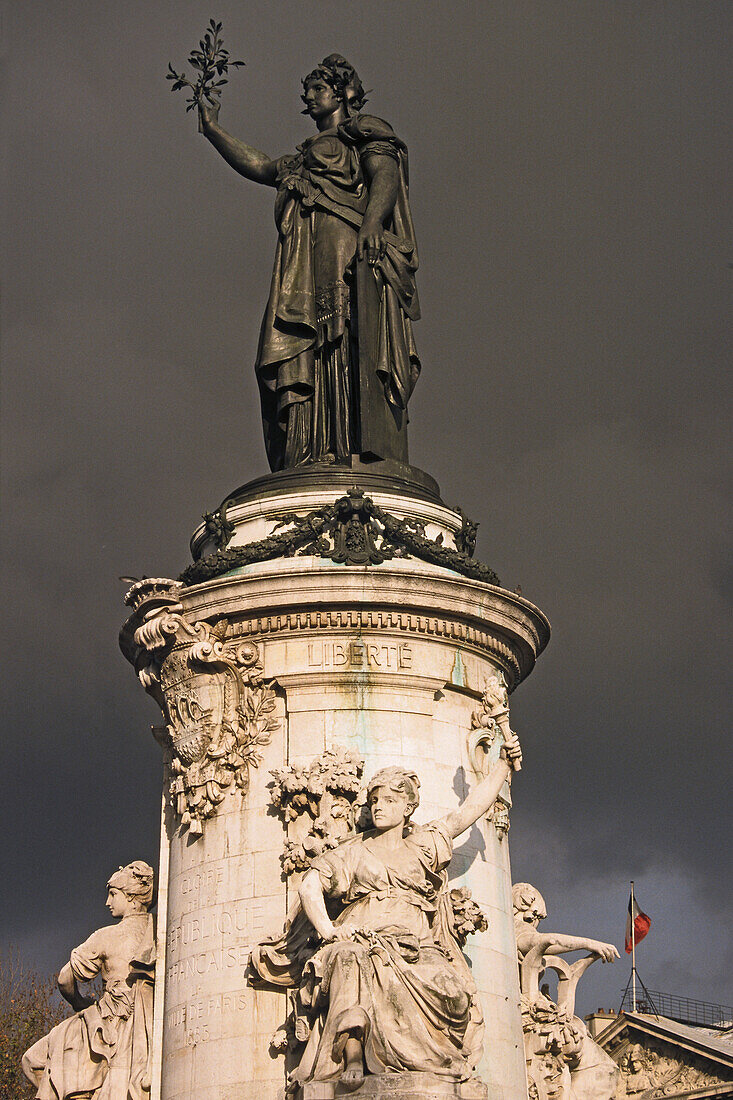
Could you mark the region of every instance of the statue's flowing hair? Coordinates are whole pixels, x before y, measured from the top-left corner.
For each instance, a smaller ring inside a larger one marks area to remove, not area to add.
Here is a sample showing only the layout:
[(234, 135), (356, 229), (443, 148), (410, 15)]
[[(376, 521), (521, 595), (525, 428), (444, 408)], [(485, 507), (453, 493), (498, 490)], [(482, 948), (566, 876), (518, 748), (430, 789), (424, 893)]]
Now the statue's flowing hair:
[(110, 878), (107, 883), (108, 888), (114, 888), (119, 890), (129, 899), (139, 902), (145, 909), (149, 909), (152, 904), (154, 891), (153, 887), (154, 879), (154, 872), (152, 867), (143, 861), (137, 860), (123, 867), (121, 866)]
[(367, 787), (367, 803), (372, 791), (380, 787), (386, 787), (393, 791), (403, 794), (407, 797), (409, 805), (407, 816), (408, 821), (419, 805), (420, 799), (419, 795), (420, 781), (417, 775), (398, 766), (392, 766), (381, 769), (371, 779)]
[[(304, 92), (301, 98), (306, 103), (305, 93), (310, 82), (317, 79), (321, 79), (331, 86), (336, 94), (343, 102), (347, 110), (360, 111), (367, 101), (366, 94), (358, 74), (353, 66), (341, 55), (334, 53), (325, 58), (316, 68), (304, 77), (302, 81)], [(307, 110), (302, 113), (308, 114)]]

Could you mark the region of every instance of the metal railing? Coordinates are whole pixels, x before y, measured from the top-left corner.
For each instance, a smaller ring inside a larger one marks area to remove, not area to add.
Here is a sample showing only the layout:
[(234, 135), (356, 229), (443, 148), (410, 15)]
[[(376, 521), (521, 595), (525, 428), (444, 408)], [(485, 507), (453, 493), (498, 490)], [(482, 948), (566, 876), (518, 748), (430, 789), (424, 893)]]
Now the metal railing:
[[(682, 1023), (723, 1030), (733, 1026), (733, 1007), (668, 994), (658, 991), (642, 989), (637, 995), (637, 1012), (653, 1015), (657, 1014)], [(622, 1010), (632, 1010), (632, 991), (627, 988), (621, 1006)]]

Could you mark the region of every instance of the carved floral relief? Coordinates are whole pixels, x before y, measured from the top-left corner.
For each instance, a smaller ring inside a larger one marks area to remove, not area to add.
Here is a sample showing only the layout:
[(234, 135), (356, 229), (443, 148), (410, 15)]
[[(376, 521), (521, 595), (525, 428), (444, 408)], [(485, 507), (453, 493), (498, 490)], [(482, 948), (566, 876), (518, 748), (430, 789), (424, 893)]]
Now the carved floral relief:
[(632, 1043), (626, 1047), (619, 1060), (621, 1075), (615, 1100), (631, 1097), (647, 1100), (660, 1100), (664, 1097), (730, 1083), (718, 1075), (710, 1072), (710, 1064), (691, 1054), (688, 1060), (682, 1060), (678, 1055), (678, 1051), (669, 1044), (651, 1041), (644, 1044)]
[(332, 848), (354, 831), (356, 815), (360, 808), (356, 804), (361, 788), (364, 761), (359, 755), (343, 748), (338, 747), (327, 750), (308, 765), (300, 765), (274, 770), (271, 786), (271, 801), (279, 810), (288, 828), (289, 835), (281, 858), (285, 874), (306, 871), (315, 857)]

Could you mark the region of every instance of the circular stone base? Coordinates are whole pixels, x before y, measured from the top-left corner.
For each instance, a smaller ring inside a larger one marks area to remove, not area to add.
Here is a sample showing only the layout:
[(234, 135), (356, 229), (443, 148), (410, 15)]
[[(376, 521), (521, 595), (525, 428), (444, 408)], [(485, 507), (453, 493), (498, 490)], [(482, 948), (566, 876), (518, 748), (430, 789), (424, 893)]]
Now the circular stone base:
[[(273, 797), (273, 772), (306, 770), (329, 753), (350, 753), (362, 762), (364, 782), (381, 767), (396, 766), (418, 771), (421, 781), (418, 824), (450, 814), (498, 758), (501, 739), (485, 740), (483, 692), (501, 672), (510, 691), (527, 676), (550, 637), (543, 612), (519, 595), (408, 554), (356, 564), (307, 545), (290, 554), (238, 564), (208, 580), (190, 584), (151, 578), (137, 583), (126, 597), (132, 613), (122, 630), (122, 647), (149, 692), (164, 703), (169, 728), (158, 731), (169, 761), (158, 908), (161, 955), (156, 990), (157, 1050), (162, 1100), (277, 1100), (285, 1086), (286, 1060), (273, 1054), (269, 1042), (288, 1017), (286, 991), (252, 986), (246, 978), (249, 952), (257, 943), (279, 935), (296, 892), (295, 871), (286, 871), (288, 853), (303, 840), (312, 818), (285, 819)], [(470, 936), (465, 947), (485, 1023), (484, 1056), (476, 1069), (492, 1100), (519, 1100), (527, 1094), (507, 836), (511, 792), (503, 790), (501, 814), (478, 822), (456, 847), (448, 873), (450, 889), (466, 887), (488, 922), (488, 930)], [(191, 791), (206, 778), (186, 754), (194, 736), (222, 727), (224, 714), (234, 715), (226, 728), (244, 730), (248, 760), (242, 783), (231, 782), (195, 835), (182, 816), (171, 760)], [(306, 490), (268, 493), (252, 484), (225, 513), (234, 530), (228, 546), (246, 545), (334, 501), (349, 491), (326, 478)], [(454, 545), (463, 518), (436, 499), (407, 493), (403, 488), (370, 493), (381, 508)], [(426, 1092), (410, 1079), (407, 1092), (370, 1092), (369, 1077), (357, 1095), (398, 1099), (443, 1096), (428, 1078)], [(264, 700), (271, 723), (257, 745), (250, 741), (250, 717)], [(451, 1086), (447, 1096), (468, 1100), (467, 1085)], [(252, 667), (262, 670), (252, 685), (242, 680)], [(204, 548), (208, 529), (201, 527), (193, 541)]]
[[(370, 472), (370, 467), (355, 462), (351, 470), (336, 466), (309, 466), (257, 479), (238, 489), (222, 503), (216, 518), (227, 526), (226, 548), (246, 546), (283, 531), (296, 519), (303, 519), (324, 506), (330, 506), (357, 488), (397, 519), (410, 522), (416, 532), (452, 550), (461, 549), (456, 537), (463, 527), (465, 519), (459, 510), (446, 508), (439, 496), (437, 484), (420, 471), (392, 463), (372, 463), (371, 467), (393, 468), (408, 471), (416, 477), (395, 477)], [(214, 553), (221, 546), (212, 527), (206, 521), (195, 529), (190, 543), (192, 556), (196, 562)]]
[(313, 463), (269, 474), (246, 483), (227, 497), (235, 503), (280, 493), (292, 493), (323, 488), (345, 491), (357, 481), (361, 487), (367, 491), (401, 493), (442, 503), (438, 484), (431, 476), (416, 467), (392, 461), (377, 460), (372, 462), (363, 462), (359, 456), (353, 455), (345, 463)]

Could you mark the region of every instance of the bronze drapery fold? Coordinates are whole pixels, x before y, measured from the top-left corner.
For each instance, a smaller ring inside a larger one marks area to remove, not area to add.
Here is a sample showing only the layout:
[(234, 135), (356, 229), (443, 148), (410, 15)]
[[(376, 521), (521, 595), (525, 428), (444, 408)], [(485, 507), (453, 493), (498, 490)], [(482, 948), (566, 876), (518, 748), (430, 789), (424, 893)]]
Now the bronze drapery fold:
[[(407, 461), (406, 431), (407, 404), (420, 370), (411, 323), (420, 316), (415, 279), (418, 261), (408, 197), (406, 149), (385, 121), (359, 114), (333, 130), (321, 132), (303, 143), (296, 154), (278, 161), (278, 192), (275, 209), (278, 241), (269, 298), (262, 324), (256, 366), (260, 390), (265, 441), (271, 469), (277, 470), (315, 461), (338, 461), (367, 450), (372, 457)], [(363, 165), (389, 155), (399, 166), (397, 199), (387, 227), (386, 255), (374, 265), (375, 290), (367, 302), (357, 300), (355, 261), (357, 233), (370, 198)], [(365, 369), (365, 330), (374, 344), (368, 368), (376, 377), (373, 385), (365, 384), (359, 373)], [(395, 426), (388, 432), (372, 430), (381, 417)], [(377, 450), (363, 443), (375, 439)]]

